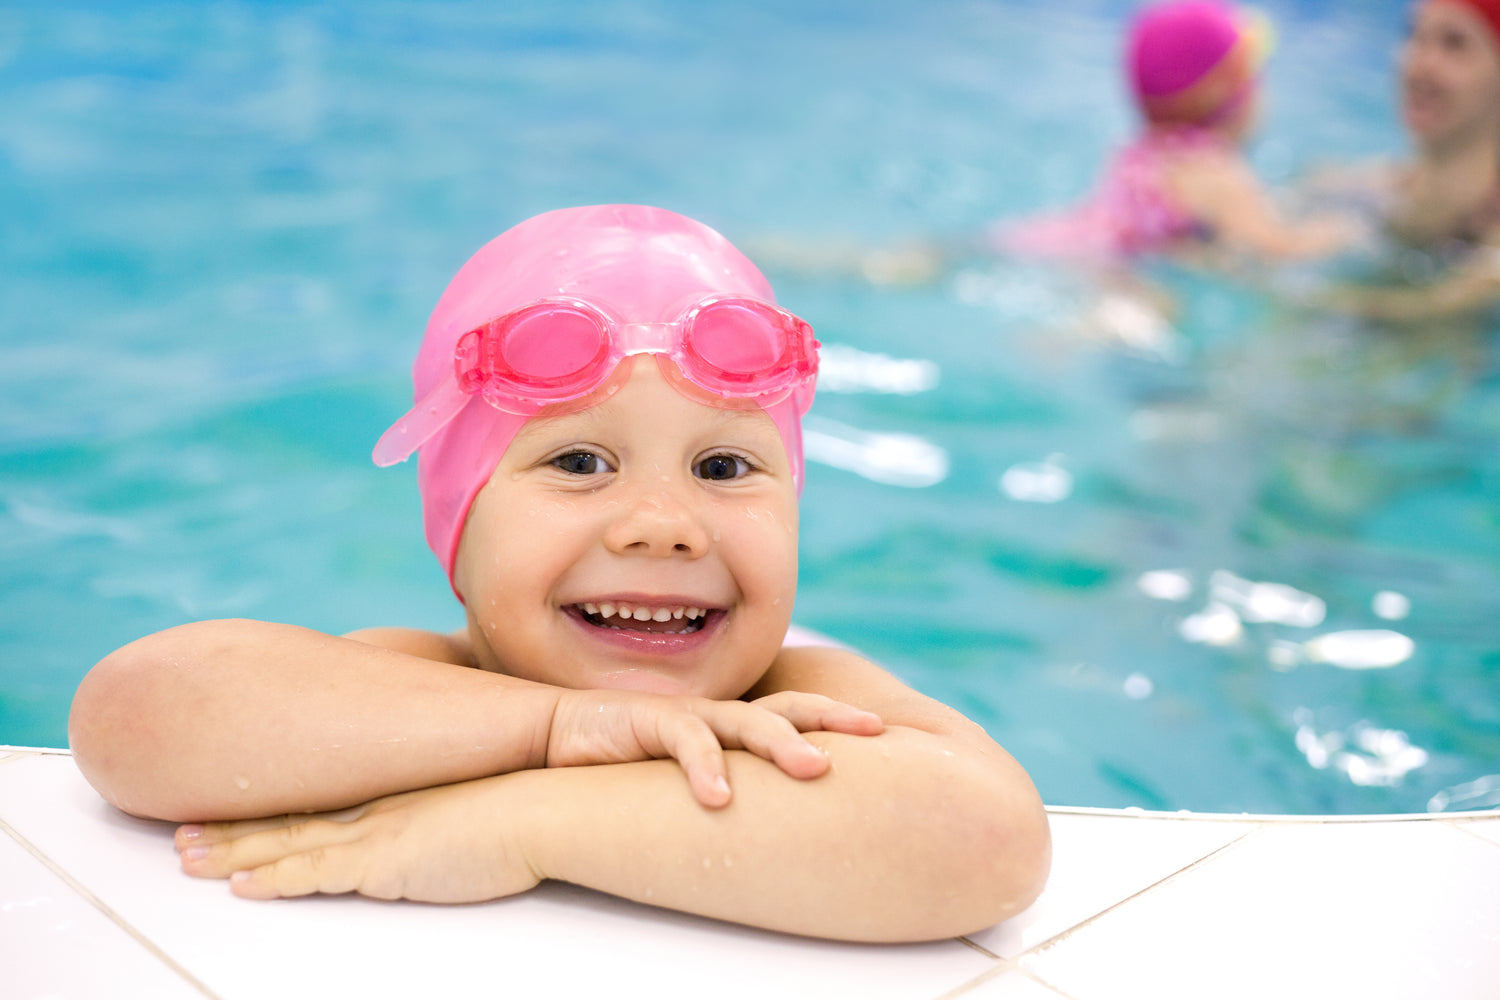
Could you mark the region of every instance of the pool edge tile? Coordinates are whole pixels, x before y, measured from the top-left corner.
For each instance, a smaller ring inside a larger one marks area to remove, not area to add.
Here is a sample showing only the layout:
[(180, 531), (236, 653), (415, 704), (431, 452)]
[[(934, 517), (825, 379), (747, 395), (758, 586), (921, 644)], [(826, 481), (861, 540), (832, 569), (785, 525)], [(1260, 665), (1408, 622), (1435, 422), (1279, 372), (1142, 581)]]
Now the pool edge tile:
[(1496, 845), (1500, 848), (1500, 817), (1488, 817), (1474, 820), (1455, 820), (1451, 823), (1455, 828), (1465, 833)]
[[(489, 979), (497, 953), (511, 954), (518, 993), (541, 995), (553, 989), (561, 970), (581, 994), (607, 990), (611, 983), (657, 984), (663, 996), (692, 996), (738, 963), (744, 968), (718, 991), (726, 999), (798, 994), (798, 987), (831, 996), (848, 987), (860, 995), (898, 1000), (929, 1000), (988, 971), (995, 962), (954, 938), (890, 947), (828, 942), (758, 930), (649, 907), (560, 883), (549, 883), (509, 900), (451, 908), (333, 896), (293, 901), (291, 905), (253, 903), (232, 897), (224, 885), (181, 876), (171, 849), (170, 826), (130, 818), (111, 809), (89, 788), (72, 763), (40, 756), (19, 767), (0, 768), (6, 820), (70, 876), (223, 1000), (273, 995), (276, 985), (294, 978), (307, 996), (363, 991), (396, 995), (457, 991)], [(274, 960), (246, 965), (232, 941), (266, 941)], [(397, 960), (360, 966), (355, 958), (372, 950)], [(578, 965), (579, 950), (587, 951), (594, 961)]]
[[(1212, 996), (1225, 1000), (1278, 995), (1298, 983), (1296, 995), (1325, 995), (1314, 984), (1335, 969), (1354, 969), (1364, 981), (1347, 980), (1345, 994), (1394, 999), (1420, 995), (1450, 998), (1486, 998), (1490, 975), (1500, 975), (1500, 958), (1492, 957), (1479, 976), (1486, 985), (1476, 993), (1473, 954), (1500, 955), (1500, 862), (1475, 840), (1441, 819), (1425, 828), (1405, 823), (1350, 825), (1267, 824), (1250, 837), (1114, 909), (1016, 959), (1021, 968), (1073, 1000), (1105, 1000), (1138, 995), (1167, 1000)], [(1471, 899), (1470, 908), (1432, 905), (1438, 896)], [(1123, 982), (1152, 984), (1148, 994), (1119, 993)], [(1412, 992), (1414, 978), (1427, 990)]]
[(1085, 815), (1048, 813), (1053, 833), (1053, 868), (1044, 892), (1027, 910), (1005, 922), (966, 936), (972, 943), (1008, 961), (1046, 945), (1236, 843), (1258, 829), (1258, 824), (1241, 822), (1206, 824), (1157, 823), (1134, 816), (1094, 813)]
[[(138, 930), (103, 903), (53, 859), (0, 816), (0, 854), (9, 853), (12, 870), (21, 874), (5, 879), (4, 904), (25, 908), (38, 906), (55, 914), (59, 909), (71, 915), (59, 920), (55, 915), (40, 928), (34, 922), (27, 930), (37, 939), (27, 953), (31, 959), (44, 952), (75, 955), (86, 944), (90, 962), (48, 962), (48, 991), (40, 995), (103, 995), (100, 984), (79, 987), (80, 993), (55, 994), (57, 967), (66, 967), (64, 978), (92, 970), (102, 960), (109, 968), (111, 985), (108, 996), (151, 998), (177, 996), (212, 1000), (216, 995)], [(119, 984), (113, 981), (122, 967), (132, 969), (129, 993), (118, 993)], [(36, 969), (22, 962), (17, 975), (28, 974)], [(29, 882), (33, 892), (28, 900), (24, 886)]]

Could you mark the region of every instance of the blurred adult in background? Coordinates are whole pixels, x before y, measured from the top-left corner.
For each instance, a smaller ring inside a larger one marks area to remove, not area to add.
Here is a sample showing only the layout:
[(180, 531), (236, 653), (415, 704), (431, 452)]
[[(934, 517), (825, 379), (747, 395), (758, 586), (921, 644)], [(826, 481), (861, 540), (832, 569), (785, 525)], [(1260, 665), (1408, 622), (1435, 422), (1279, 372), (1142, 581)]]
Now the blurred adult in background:
[(1373, 319), (1408, 322), (1480, 312), (1500, 302), (1500, 0), (1422, 0), (1413, 7), (1411, 31), (1399, 54), (1400, 116), (1414, 147), (1409, 161), (1349, 172), (1331, 184), (1364, 194), (1374, 204), (1389, 235), (1408, 252), (1396, 254), (1396, 266), (1385, 284), (1340, 287), (1325, 295), (1327, 305)]

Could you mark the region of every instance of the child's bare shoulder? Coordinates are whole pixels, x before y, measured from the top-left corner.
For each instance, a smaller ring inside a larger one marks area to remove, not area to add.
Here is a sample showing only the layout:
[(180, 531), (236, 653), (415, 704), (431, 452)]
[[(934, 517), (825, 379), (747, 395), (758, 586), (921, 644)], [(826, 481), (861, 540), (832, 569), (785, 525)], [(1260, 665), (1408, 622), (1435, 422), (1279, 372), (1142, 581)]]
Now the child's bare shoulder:
[(346, 633), (343, 637), (371, 645), (439, 662), (474, 667), (478, 667), (466, 629), (445, 633), (410, 628), (388, 627), (373, 627)]
[(918, 692), (872, 661), (844, 647), (820, 645), (816, 646), (784, 646), (761, 679), (744, 697), (752, 699), (785, 691), (797, 691), (816, 694), (877, 713), (890, 726), (903, 726), (938, 733), (963, 733), (971, 736), (980, 729), (955, 710)]

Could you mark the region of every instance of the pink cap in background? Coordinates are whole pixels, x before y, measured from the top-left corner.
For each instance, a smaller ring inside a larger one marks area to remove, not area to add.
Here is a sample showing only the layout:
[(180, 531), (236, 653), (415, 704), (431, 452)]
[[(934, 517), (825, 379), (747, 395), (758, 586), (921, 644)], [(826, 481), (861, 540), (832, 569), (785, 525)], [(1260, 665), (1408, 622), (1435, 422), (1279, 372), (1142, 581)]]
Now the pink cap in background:
[(1210, 0), (1182, 0), (1157, 4), (1144, 9), (1132, 23), (1127, 43), (1126, 66), (1131, 87), (1147, 120), (1161, 124), (1205, 124), (1214, 120), (1249, 90), (1271, 44), (1265, 19), (1254, 17), (1229, 4)]

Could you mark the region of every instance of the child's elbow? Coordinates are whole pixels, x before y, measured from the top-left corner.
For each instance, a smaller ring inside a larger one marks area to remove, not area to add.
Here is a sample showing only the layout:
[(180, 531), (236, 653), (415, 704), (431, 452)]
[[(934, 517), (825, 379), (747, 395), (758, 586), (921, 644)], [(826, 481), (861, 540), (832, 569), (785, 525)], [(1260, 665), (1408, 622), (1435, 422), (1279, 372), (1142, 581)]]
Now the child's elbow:
[(982, 796), (956, 823), (947, 838), (959, 864), (956, 870), (950, 869), (950, 878), (963, 880), (956, 883), (959, 899), (950, 899), (951, 934), (973, 933), (1018, 915), (1036, 901), (1047, 882), (1052, 860), (1051, 837), (1047, 814), (1030, 781), (1022, 774), (1019, 781), (1007, 782), (988, 796)]
[(1001, 815), (991, 821), (987, 836), (991, 848), (987, 855), (988, 864), (978, 866), (976, 882), (984, 886), (982, 905), (975, 917), (977, 925), (973, 930), (991, 926), (1019, 914), (1033, 904), (1044, 889), (1051, 869), (1052, 851), (1050, 828), (1045, 808), (1028, 784), (1028, 794), (1023, 802), (1012, 802)]
[(72, 702), (68, 722), (68, 744), (79, 771), (106, 801), (131, 814), (153, 817), (161, 812), (136, 790), (141, 758), (152, 754), (150, 733), (139, 704), (146, 652), (140, 641), (111, 652), (92, 668), (79, 685)]
[(1029, 777), (1007, 754), (1001, 762), (989, 753), (960, 762), (947, 757), (944, 779), (917, 787), (909, 786), (902, 811), (914, 825), (907, 827), (909, 836), (898, 851), (906, 893), (901, 904), (886, 914), (894, 922), (887, 926), (884, 940), (932, 940), (977, 932), (1020, 914), (1038, 898), (1046, 883), (1051, 864), (1051, 837), (1046, 811)]

